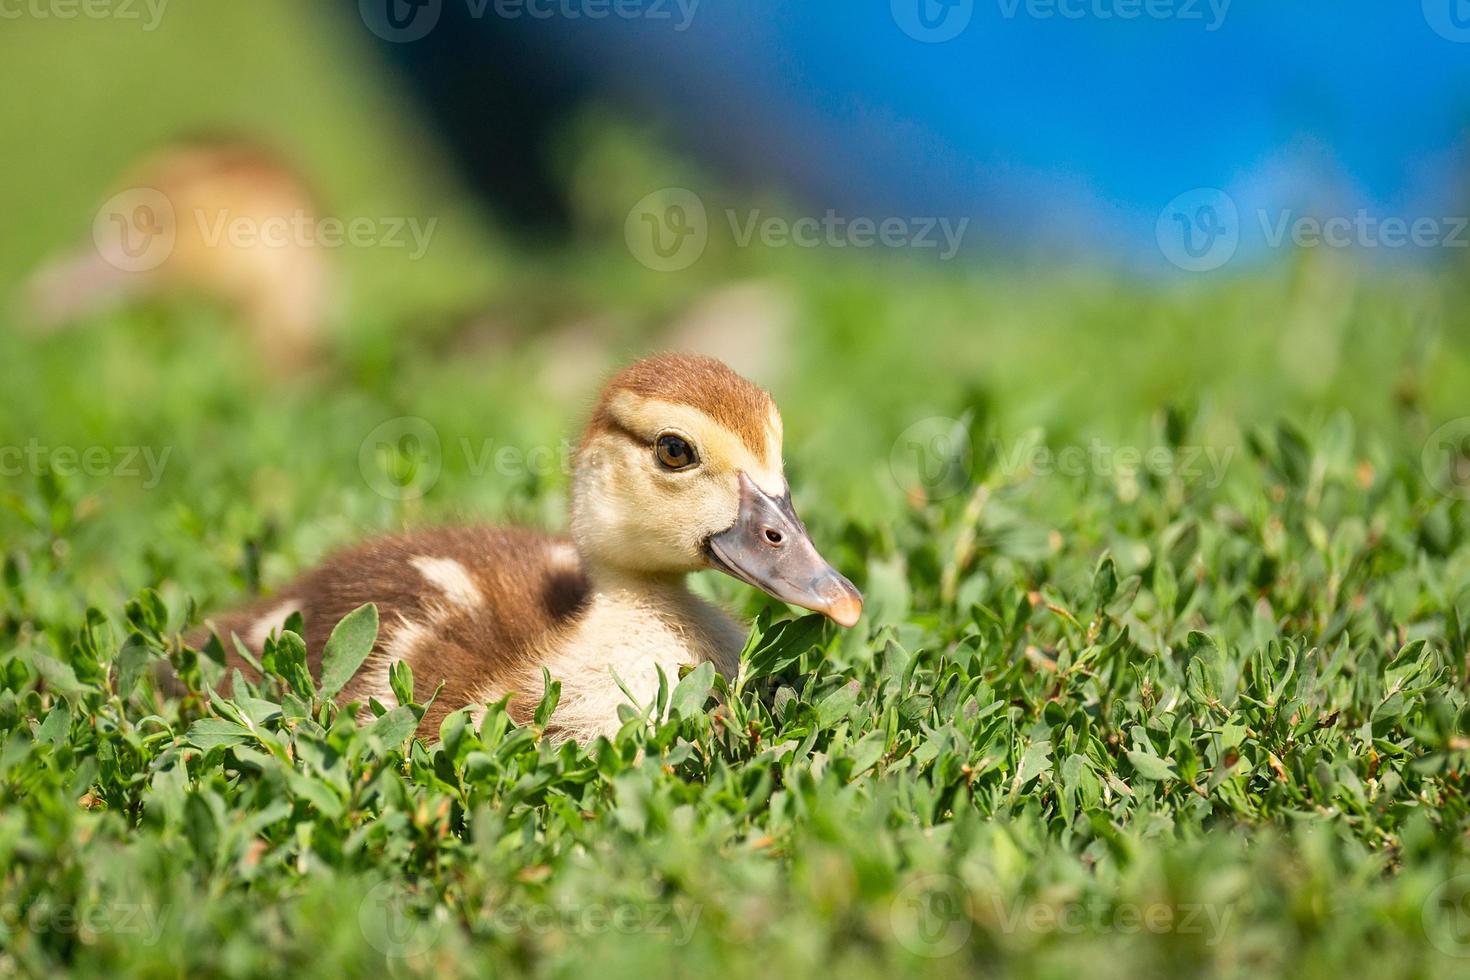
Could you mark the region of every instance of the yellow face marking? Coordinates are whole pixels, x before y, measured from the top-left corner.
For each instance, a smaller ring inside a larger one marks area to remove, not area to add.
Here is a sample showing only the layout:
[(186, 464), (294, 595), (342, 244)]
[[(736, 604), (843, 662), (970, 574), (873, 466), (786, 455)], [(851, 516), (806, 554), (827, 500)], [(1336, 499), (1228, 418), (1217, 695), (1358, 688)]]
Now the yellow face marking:
[(610, 405), (611, 414), (626, 428), (650, 442), (661, 432), (672, 431), (683, 436), (694, 445), (702, 465), (716, 472), (745, 473), (766, 493), (778, 497), (786, 492), (781, 451), (780, 419), (773, 409), (766, 421), (766, 449), (759, 457), (734, 433), (706, 413), (687, 405), (645, 398), (626, 392), (614, 396)]

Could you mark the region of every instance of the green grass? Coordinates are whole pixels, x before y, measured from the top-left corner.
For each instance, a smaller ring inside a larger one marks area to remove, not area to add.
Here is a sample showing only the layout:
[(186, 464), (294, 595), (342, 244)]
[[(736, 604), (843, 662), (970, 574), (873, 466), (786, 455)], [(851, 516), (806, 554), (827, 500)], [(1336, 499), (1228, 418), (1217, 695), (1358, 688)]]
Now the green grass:
[[(0, 974), (277, 975), (799, 976), (1463, 976), (1467, 971), (1470, 508), (1434, 433), (1466, 410), (1470, 332), (1459, 275), (1363, 273), (1314, 255), (1248, 278), (1154, 286), (1077, 273), (968, 268), (712, 245), (698, 265), (677, 275), (646, 271), (622, 247), (622, 215), (651, 188), (697, 186), (712, 209), (748, 205), (653, 152), (640, 136), (594, 118), (567, 139), (566, 176), (580, 224), (576, 245), (550, 253), (505, 249), (454, 194), (369, 190), (366, 128), (334, 116), (344, 98), (306, 86), (279, 123), (344, 188), (342, 214), (438, 213), (451, 228), (419, 266), (367, 251), (346, 253), (350, 310), (328, 365), (304, 381), (265, 376), (226, 314), (187, 302), (114, 313), (74, 333), (37, 339), (0, 321), (0, 755)], [(734, 582), (710, 575), (699, 587), (757, 622), (744, 671), (709, 702), (710, 677), (669, 678), (669, 694), (608, 744), (553, 748), (493, 709), (476, 731), (455, 715), (432, 745), (407, 739), (432, 681), (398, 679), (405, 706), (362, 726), (317, 695), (290, 637), (269, 653), (270, 681), (227, 700), (203, 692), (221, 670), (176, 639), (203, 614), (273, 590), (332, 548), (384, 529), (463, 519), (560, 527), (566, 474), (493, 464), (496, 449), (557, 451), (585, 413), (599, 371), (658, 345), (663, 324), (724, 283), (754, 279), (789, 301), (795, 319), (767, 378), (786, 416), (788, 471), (815, 540), (870, 600), (856, 630), (817, 629)], [(373, 491), (408, 462), (359, 452), (377, 425), (407, 415), (429, 420), (440, 441), (438, 480), (410, 500)], [(0, 283), (64, 240), (73, 223), (41, 203), (86, 209), (94, 191), (53, 178), (7, 242)], [(254, 27), (300, 78), (332, 72), (299, 53), (297, 34)], [(468, 297), (508, 324), (500, 343), (443, 314)], [(157, 696), (151, 667), (168, 657), (196, 687), (181, 701)], [(39, 175), (41, 156), (27, 150), (7, 165)]]
[[(856, 631), (767, 631), (725, 710), (706, 710), (707, 678), (670, 679), (672, 704), (630, 721), (615, 744), (555, 749), (493, 711), (478, 731), (454, 721), (435, 745), (408, 742), (410, 708), (362, 728), (315, 697), (284, 646), (272, 655), (281, 678), (234, 699), (159, 700), (148, 667), (167, 655), (197, 684), (220, 671), (177, 647), (177, 635), (202, 612), (272, 588), (328, 549), (380, 529), (458, 518), (557, 524), (565, 476), (473, 471), (481, 446), (550, 447), (574, 426), (586, 398), (544, 393), (557, 359), (539, 348), (461, 359), (413, 353), (413, 339), (382, 332), (346, 349), (326, 376), (301, 385), (251, 379), (240, 339), (204, 310), (151, 310), (43, 342), (6, 336), (3, 445), (57, 447), (149, 448), (163, 473), (59, 476), (46, 466), (6, 480), (0, 618), (0, 963), (27, 972), (255, 973), (478, 969), (545, 974), (888, 972), (1149, 975), (1220, 973), (1459, 975), (1467, 940), (1455, 916), (1465, 883), (1467, 508), (1421, 457), (1442, 365), (1463, 346), (1447, 325), (1351, 340), (1371, 312), (1444, 292), (1360, 284), (1328, 387), (1356, 390), (1354, 401), (1307, 393), (1265, 369), (1234, 378), (1270, 331), (1221, 333), (1208, 310), (1263, 311), (1294, 288), (1283, 281), (1240, 283), (1184, 297), (1065, 282), (1043, 302), (1000, 282), (836, 266), (820, 278), (773, 263), (770, 276), (802, 301), (801, 334), (782, 384), (791, 472), (814, 535), (869, 596), (869, 614)], [(359, 466), (358, 446), (377, 423), (404, 414), (430, 419), (441, 436), (443, 474), (422, 499), (379, 497)], [(1134, 319), (1169, 323), (1182, 353), (1141, 362), (1106, 352), (1091, 328), (1117, 338)], [(966, 442), (921, 440), (931, 482), (915, 481), (905, 429), (936, 415), (970, 420)], [(731, 581), (704, 586), (750, 616), (772, 605)], [(1137, 448), (1151, 466), (1121, 472), (1098, 446)], [(898, 322), (930, 323), (924, 351), (899, 336)], [(1214, 343), (1215, 385), (1190, 377)], [(598, 269), (571, 273), (595, 296)], [(1050, 318), (1055, 309), (1081, 310), (1071, 328)]]

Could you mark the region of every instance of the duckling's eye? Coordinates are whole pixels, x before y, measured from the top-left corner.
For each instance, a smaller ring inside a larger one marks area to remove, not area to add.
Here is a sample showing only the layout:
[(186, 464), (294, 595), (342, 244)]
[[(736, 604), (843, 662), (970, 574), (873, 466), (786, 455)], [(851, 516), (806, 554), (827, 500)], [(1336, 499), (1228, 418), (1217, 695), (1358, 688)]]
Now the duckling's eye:
[(682, 437), (672, 434), (665, 434), (658, 437), (655, 444), (655, 452), (658, 462), (666, 469), (675, 471), (687, 469), (696, 465), (698, 461), (694, 448)]

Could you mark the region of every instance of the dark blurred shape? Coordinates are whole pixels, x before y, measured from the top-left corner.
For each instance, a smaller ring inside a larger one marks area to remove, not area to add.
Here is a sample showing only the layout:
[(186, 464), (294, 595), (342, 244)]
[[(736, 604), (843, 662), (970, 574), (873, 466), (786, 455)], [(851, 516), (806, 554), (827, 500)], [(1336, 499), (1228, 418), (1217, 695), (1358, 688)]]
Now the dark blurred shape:
[[(572, 58), (557, 53), (493, 17), (474, 17), (467, 3), (446, 3), (433, 30), (411, 43), (382, 43), (381, 48), (417, 90), (418, 104), (460, 166), (464, 180), (493, 205), (502, 221), (523, 231), (564, 229), (568, 220), (566, 201), (554, 173), (552, 154), (555, 138), (575, 111), (594, 90), (591, 76)], [(405, 0), (364, 0), (392, 6)]]

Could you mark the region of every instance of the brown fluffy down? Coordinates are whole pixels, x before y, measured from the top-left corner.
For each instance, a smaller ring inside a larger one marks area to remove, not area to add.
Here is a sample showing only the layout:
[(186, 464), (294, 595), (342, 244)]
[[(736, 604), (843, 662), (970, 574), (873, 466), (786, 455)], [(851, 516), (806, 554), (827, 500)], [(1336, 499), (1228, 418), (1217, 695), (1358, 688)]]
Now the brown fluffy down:
[[(492, 680), (504, 683), (534, 667), (536, 648), (573, 624), (588, 595), (588, 583), (567, 540), (517, 528), (464, 527), (423, 530), (369, 541), (333, 556), (267, 600), (208, 621), (224, 642), (228, 665), (251, 677), (253, 673), (236, 652), (229, 635), (249, 636), (263, 616), (292, 602), (303, 617), (310, 670), (319, 678), (322, 651), (329, 633), (344, 616), (365, 603), (377, 604), (381, 626), (376, 651), (380, 655), (402, 623), (434, 623), (433, 676), (417, 676), (423, 697), (442, 679), (445, 687), (421, 723), (420, 732), (434, 734), (446, 713), (469, 704), (472, 694)], [(450, 607), (411, 564), (418, 555), (456, 560), (469, 574), (483, 601), (472, 610)], [(339, 697), (342, 702), (365, 697), (365, 671), (360, 671)], [(523, 699), (512, 705), (518, 721), (527, 720), (529, 707)], [(195, 647), (208, 638), (205, 631), (188, 639)]]

